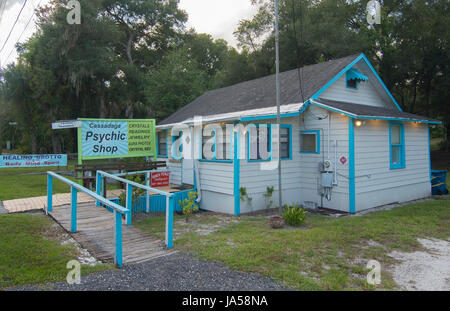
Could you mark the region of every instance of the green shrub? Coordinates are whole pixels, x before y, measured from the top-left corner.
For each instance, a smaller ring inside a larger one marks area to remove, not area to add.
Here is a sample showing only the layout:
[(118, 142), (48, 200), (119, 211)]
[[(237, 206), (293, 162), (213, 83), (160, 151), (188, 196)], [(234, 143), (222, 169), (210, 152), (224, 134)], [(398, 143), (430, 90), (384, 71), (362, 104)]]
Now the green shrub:
[(198, 211), (198, 206), (196, 202), (197, 197), (199, 193), (192, 191), (191, 190), (188, 194), (188, 198), (184, 199), (183, 201), (179, 200), (178, 202), (179, 204), (182, 208), (183, 215), (187, 216), (186, 217), (186, 222), (188, 222), (189, 216), (195, 212)]
[(292, 206), (288, 206), (287, 203), (285, 206), (284, 204), (282, 216), (285, 221), (288, 225), (295, 226), (299, 226), (305, 222), (305, 210), (297, 204), (292, 204)]

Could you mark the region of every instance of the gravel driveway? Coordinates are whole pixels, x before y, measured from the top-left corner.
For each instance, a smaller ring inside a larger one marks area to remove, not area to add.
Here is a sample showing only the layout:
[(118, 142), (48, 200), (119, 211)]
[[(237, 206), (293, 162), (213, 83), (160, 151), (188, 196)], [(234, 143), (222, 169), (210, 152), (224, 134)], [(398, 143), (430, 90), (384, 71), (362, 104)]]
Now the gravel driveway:
[(238, 291), (291, 290), (259, 274), (238, 272), (231, 270), (221, 263), (199, 260), (189, 255), (178, 252), (171, 255), (154, 259), (143, 263), (125, 266), (121, 269), (92, 274), (82, 277), (80, 285), (70, 285), (64, 282), (50, 283), (40, 287), (36, 286), (27, 286), (8, 289), (12, 290), (64, 290), (91, 291), (126, 290), (167, 291), (185, 291), (202, 290), (223, 291), (240, 290)]

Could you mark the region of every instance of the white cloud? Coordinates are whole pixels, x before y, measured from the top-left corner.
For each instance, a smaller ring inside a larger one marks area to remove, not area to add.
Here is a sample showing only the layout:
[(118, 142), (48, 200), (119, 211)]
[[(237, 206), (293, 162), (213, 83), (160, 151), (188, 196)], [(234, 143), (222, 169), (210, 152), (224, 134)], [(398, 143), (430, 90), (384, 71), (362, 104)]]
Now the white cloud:
[[(251, 5), (250, 0), (180, 0), (179, 7), (187, 12), (188, 16), (187, 28), (193, 28), (199, 33), (210, 33), (215, 39), (220, 38), (224, 39), (231, 45), (236, 47), (237, 42), (232, 33), (236, 30), (240, 20), (250, 18), (256, 13), (257, 8)], [(14, 46), (33, 13), (33, 9), (41, 0), (27, 0), (28, 1), (8, 41), (0, 55), (1, 66), (5, 66), (8, 63), (14, 61), (17, 56)], [(15, 20), (25, 0), (7, 0), (6, 5), (2, 19), (0, 23), (0, 48), (2, 47)], [(22, 43), (31, 36), (36, 30), (34, 17), (20, 39)], [(51, 0), (42, 0), (40, 6), (47, 4)], [(3, 6), (5, 0), (0, 0), (0, 13)]]
[(209, 33), (215, 38), (221, 38), (226, 40), (231, 45), (236, 47), (237, 42), (232, 33), (237, 29), (240, 20), (250, 18), (255, 14), (257, 10), (256, 6), (252, 6), (249, 0), (181, 0), (179, 6), (179, 7), (187, 12), (188, 16), (188, 21), (187, 26), (195, 29), (199, 33)]

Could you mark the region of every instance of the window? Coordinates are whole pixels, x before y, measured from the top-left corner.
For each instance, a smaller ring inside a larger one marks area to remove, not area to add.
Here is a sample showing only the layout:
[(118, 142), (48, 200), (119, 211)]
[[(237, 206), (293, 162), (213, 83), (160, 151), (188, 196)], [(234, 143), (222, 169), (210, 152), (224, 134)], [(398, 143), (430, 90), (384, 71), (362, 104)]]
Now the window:
[[(179, 136), (172, 136), (172, 149), (171, 147), (172, 153), (172, 158), (177, 160), (181, 160), (182, 158), (182, 149), (183, 151), (182, 144), (182, 132), (180, 131), (178, 135)], [(178, 146), (178, 151), (177, 149)]]
[(271, 159), (271, 137), (270, 124), (263, 124), (257, 125), (249, 126), (247, 135), (248, 139), (248, 161), (265, 161)]
[(404, 127), (402, 123), (398, 123), (390, 122), (389, 127), (389, 133), (390, 155), (390, 169), (396, 169), (405, 168), (405, 144), (404, 131)]
[(356, 89), (358, 88), (358, 83), (362, 81), (367, 81), (368, 79), (368, 77), (363, 74), (360, 72), (359, 72), (357, 68), (350, 68), (346, 73), (346, 84), (347, 88)]
[(165, 131), (161, 131), (157, 133), (157, 146), (158, 150), (157, 155), (160, 157), (167, 157), (167, 134)]
[(357, 80), (355, 79), (350, 79), (352, 80), (347, 80), (347, 88), (357, 89)]
[[(232, 158), (231, 155), (232, 126), (228, 131), (226, 126), (221, 126), (221, 131), (217, 128), (204, 130), (203, 128), (201, 142), (202, 160), (217, 161), (223, 161), (230, 162)], [(206, 148), (210, 148), (210, 150), (205, 150), (205, 146), (207, 144)], [(221, 135), (221, 137), (218, 136)]]
[(307, 131), (300, 131), (300, 152), (303, 153), (320, 153), (320, 131), (318, 130), (309, 130)]
[(291, 125), (280, 125), (280, 155), (281, 159), (291, 159), (292, 157), (291, 142), (292, 140), (291, 135), (292, 137), (291, 130)]

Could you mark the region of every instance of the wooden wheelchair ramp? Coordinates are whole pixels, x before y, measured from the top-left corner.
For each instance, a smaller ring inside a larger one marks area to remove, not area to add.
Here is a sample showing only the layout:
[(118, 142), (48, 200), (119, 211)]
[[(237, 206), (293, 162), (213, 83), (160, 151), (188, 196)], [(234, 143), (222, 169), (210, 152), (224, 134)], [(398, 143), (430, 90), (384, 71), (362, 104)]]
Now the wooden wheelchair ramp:
[[(71, 205), (54, 206), (52, 211), (47, 213), (80, 243), (82, 247), (86, 249), (96, 258), (102, 261), (113, 262), (115, 247), (114, 215), (103, 207), (97, 207), (93, 201), (88, 203), (79, 203), (77, 207), (77, 233), (70, 233), (71, 219)], [(124, 264), (138, 263), (175, 253), (175, 251), (168, 250), (163, 242), (132, 226), (126, 226), (123, 220), (122, 230), (123, 238), (123, 260)]]

